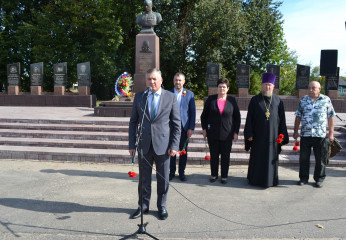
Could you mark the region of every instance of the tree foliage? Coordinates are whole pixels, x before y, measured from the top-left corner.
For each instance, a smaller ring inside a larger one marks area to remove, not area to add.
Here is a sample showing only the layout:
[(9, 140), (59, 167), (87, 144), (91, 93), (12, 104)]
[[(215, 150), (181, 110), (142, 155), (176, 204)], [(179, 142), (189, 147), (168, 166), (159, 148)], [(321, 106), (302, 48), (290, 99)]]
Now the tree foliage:
[[(77, 81), (76, 64), (80, 62), (91, 61), (92, 84), (91, 92), (97, 95), (98, 99), (111, 99), (114, 93), (114, 81), (124, 71), (134, 74), (135, 66), (135, 39), (140, 30), (135, 23), (135, 17), (143, 11), (143, 0), (137, 0), (14, 0), (10, 1), (0, 0), (0, 80), (6, 84), (6, 67), (7, 63), (22, 62), (22, 91), (29, 91), (30, 84), (29, 73), (31, 63), (44, 62), (45, 69), (44, 82), (44, 91), (53, 91), (53, 63), (68, 62), (68, 87)], [(206, 62), (213, 62), (222, 65), (222, 76), (231, 80), (231, 93), (237, 92), (235, 81), (236, 73), (236, 63), (247, 64), (251, 66), (250, 88), (249, 92), (256, 95), (260, 90), (260, 77), (268, 63), (281, 65), (281, 94), (294, 94), (296, 54), (288, 49), (284, 38), (281, 12), (277, 9), (282, 3), (272, 0), (156, 0), (154, 4), (154, 10), (161, 13), (163, 20), (154, 30), (160, 39), (160, 67), (163, 73), (165, 89), (172, 87), (174, 74), (179, 71), (186, 74), (186, 86), (191, 89), (200, 97), (207, 95), (206, 80)]]

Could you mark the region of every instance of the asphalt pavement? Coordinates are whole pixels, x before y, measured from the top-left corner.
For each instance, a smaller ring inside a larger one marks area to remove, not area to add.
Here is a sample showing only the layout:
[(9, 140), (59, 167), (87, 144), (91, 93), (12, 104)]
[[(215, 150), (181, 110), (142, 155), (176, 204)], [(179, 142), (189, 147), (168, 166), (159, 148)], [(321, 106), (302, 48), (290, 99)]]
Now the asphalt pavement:
[[(145, 232), (158, 239), (346, 239), (346, 168), (327, 168), (327, 176), (323, 188), (314, 188), (311, 175), (309, 185), (297, 186), (298, 168), (279, 167), (280, 186), (265, 189), (248, 185), (246, 178), (247, 166), (231, 166), (228, 184), (224, 185), (219, 182), (209, 183), (210, 167), (206, 165), (189, 167), (186, 170), (188, 181), (183, 183), (177, 178), (173, 179), (169, 190), (167, 208), (169, 216), (165, 221), (158, 219), (156, 205), (156, 178), (153, 172), (153, 191), (149, 215), (144, 215), (144, 223), (148, 223)], [(127, 165), (23, 160), (0, 160), (0, 239), (57, 240), (66, 239), (151, 239), (147, 234), (137, 234), (139, 219), (134, 220), (129, 217), (137, 207), (137, 192), (138, 178), (129, 178), (128, 171), (138, 171), (138, 166)]]

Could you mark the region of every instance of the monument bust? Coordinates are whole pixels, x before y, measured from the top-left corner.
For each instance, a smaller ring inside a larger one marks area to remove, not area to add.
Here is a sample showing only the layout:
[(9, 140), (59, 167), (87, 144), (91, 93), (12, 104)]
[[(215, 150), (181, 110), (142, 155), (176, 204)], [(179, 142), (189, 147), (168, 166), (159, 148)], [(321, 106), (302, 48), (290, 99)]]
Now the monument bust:
[(155, 34), (153, 27), (162, 21), (162, 18), (160, 13), (153, 12), (152, 9), (153, 4), (151, 0), (145, 0), (144, 3), (144, 5), (145, 13), (141, 14), (137, 16), (136, 23), (141, 26), (142, 26), (142, 29), (140, 33), (151, 34)]

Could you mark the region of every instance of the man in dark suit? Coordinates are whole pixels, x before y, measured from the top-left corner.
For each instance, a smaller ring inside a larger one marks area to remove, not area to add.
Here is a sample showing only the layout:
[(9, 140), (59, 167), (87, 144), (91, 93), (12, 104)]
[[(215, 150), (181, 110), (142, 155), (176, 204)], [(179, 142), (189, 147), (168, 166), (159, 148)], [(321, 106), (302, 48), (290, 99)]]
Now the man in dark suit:
[[(139, 159), (139, 164), (142, 164), (143, 196), (143, 209), (140, 208), (140, 200), (138, 201), (139, 207), (132, 215), (132, 218), (137, 218), (141, 215), (141, 211), (148, 213), (149, 209), (151, 189), (152, 166), (155, 161), (157, 174), (157, 206), (160, 220), (165, 220), (168, 216), (166, 208), (167, 193), (169, 186), (169, 165), (170, 156), (176, 155), (179, 144), (181, 127), (178, 105), (176, 95), (161, 88), (162, 80), (161, 72), (157, 69), (149, 69), (146, 75), (146, 85), (151, 89), (136, 93), (133, 105), (129, 126), (129, 152), (132, 157), (135, 152), (135, 145), (137, 128), (143, 117), (143, 125), (142, 140), (137, 148), (143, 151), (143, 159)], [(139, 199), (141, 198), (141, 189), (138, 187)], [(147, 106), (145, 106), (147, 97), (148, 99)]]
[[(174, 77), (174, 87), (171, 91), (176, 94), (180, 111), (181, 125), (181, 135), (179, 147), (179, 151), (185, 151), (179, 158), (179, 179), (182, 181), (186, 181), (185, 171), (187, 160), (187, 148), (188, 144), (187, 140), (191, 137), (195, 128), (196, 110), (195, 104), (194, 93), (188, 90), (183, 87), (185, 82), (185, 74), (177, 72)], [(175, 177), (176, 165), (176, 156), (172, 156), (170, 160), (170, 170), (169, 179), (171, 180)]]

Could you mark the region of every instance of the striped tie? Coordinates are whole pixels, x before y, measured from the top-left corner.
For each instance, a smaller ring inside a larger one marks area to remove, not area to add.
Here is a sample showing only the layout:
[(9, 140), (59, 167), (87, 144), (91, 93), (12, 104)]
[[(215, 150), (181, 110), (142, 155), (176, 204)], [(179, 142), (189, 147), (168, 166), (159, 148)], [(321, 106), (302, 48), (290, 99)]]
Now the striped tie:
[(150, 114), (152, 120), (154, 119), (156, 115), (155, 112), (156, 108), (157, 96), (156, 98), (157, 94), (156, 93), (154, 94), (153, 92), (152, 96), (153, 94), (152, 100)]

